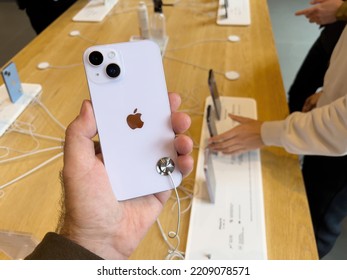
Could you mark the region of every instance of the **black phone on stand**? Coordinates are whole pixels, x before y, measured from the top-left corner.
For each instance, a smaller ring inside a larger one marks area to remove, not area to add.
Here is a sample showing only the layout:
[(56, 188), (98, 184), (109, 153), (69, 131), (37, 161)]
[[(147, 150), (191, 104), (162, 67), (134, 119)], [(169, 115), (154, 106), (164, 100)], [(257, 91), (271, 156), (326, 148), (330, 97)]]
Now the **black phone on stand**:
[(211, 69), (209, 70), (208, 83), (209, 87), (211, 96), (213, 101), (215, 112), (217, 119), (220, 120), (221, 118), (221, 104), (218, 91), (217, 86), (214, 75), (213, 69)]
[(213, 109), (212, 105), (208, 105), (207, 108), (206, 116), (206, 120), (209, 132), (210, 137), (216, 136), (217, 135), (217, 131), (216, 124), (215, 115), (216, 115)]

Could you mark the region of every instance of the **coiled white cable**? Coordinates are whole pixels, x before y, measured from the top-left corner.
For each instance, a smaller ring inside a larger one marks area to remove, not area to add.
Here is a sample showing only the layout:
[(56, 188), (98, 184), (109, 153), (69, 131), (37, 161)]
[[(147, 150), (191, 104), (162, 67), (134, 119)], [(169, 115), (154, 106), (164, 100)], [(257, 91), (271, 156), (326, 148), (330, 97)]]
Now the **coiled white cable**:
[[(38, 150), (39, 146), (39, 142), (35, 137), (47, 139), (64, 143), (64, 139), (58, 137), (54, 137), (46, 135), (39, 134), (34, 132), (36, 130), (33, 124), (22, 122), (17, 120), (7, 132), (14, 132), (23, 134), (31, 136), (36, 143), (35, 148), (28, 151), (24, 151), (11, 148), (3, 146), (0, 149), (5, 149), (7, 154), (0, 156), (0, 158), (7, 157), (10, 151), (22, 153), (21, 155), (10, 158), (1, 160), (0, 164), (4, 164), (27, 157), (46, 152), (63, 149), (63, 145), (52, 147), (46, 148)], [(31, 174), (63, 155), (63, 152), (61, 152), (56, 155), (43, 162), (37, 166), (31, 169), (23, 174), (0, 186), (0, 198), (4, 197), (4, 193), (3, 189)], [(34, 101), (40, 106), (57, 125), (65, 131), (66, 127), (60, 122), (37, 97)], [(23, 128), (23, 126), (27, 126), (29, 128)]]
[[(177, 224), (176, 231), (170, 231), (166, 237), (166, 235), (163, 230), (163, 229), (159, 220), (159, 218), (157, 219), (157, 223), (162, 236), (165, 242), (168, 246), (169, 247), (168, 254), (165, 259), (173, 259), (175, 258), (184, 259), (184, 253), (177, 250), (180, 244), (179, 232), (180, 228), (180, 217), (181, 213), (180, 198), (172, 176), (170, 171), (168, 174), (170, 178), (171, 183), (175, 192), (176, 197), (177, 201), (178, 209), (177, 216), (178, 214), (177, 220)], [(176, 246), (172, 245), (169, 241), (167, 237), (167, 236), (172, 239), (176, 238), (177, 242)]]

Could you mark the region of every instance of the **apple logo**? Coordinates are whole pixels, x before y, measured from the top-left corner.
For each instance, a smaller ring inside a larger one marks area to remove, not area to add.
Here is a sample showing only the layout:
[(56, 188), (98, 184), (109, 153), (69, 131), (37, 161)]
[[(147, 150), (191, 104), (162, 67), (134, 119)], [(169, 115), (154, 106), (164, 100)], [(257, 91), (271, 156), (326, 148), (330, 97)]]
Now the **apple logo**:
[(137, 113), (137, 107), (132, 114), (128, 115), (127, 120), (127, 122), (129, 126), (131, 129), (142, 128), (144, 123), (141, 119), (141, 113)]

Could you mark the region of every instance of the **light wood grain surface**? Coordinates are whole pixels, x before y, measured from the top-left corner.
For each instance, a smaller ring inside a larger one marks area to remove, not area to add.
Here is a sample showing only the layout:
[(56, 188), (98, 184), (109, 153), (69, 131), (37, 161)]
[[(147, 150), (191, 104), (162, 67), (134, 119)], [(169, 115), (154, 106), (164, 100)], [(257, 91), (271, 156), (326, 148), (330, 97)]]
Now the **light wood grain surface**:
[[(216, 78), (219, 89), (222, 95), (256, 98), (259, 120), (276, 120), (285, 118), (288, 113), (286, 101), (266, 0), (251, 0), (252, 25), (247, 27), (218, 26), (215, 19), (217, 6), (217, 1), (198, 0), (194, 1), (182, 0), (176, 7), (164, 7), (169, 38), (164, 64), (168, 89), (181, 94), (183, 101), (182, 109), (188, 110), (192, 118), (192, 126), (189, 133), (198, 146), (200, 137), (204, 100), (209, 94), (207, 83), (208, 69), (213, 68), (217, 73)], [(119, 3), (101, 23), (89, 23), (73, 22), (72, 18), (87, 1), (79, 1), (12, 59), (16, 63), (22, 82), (42, 84), (43, 90), (41, 100), (54, 116), (67, 126), (77, 115), (83, 99), (90, 99), (82, 65), (82, 54), (86, 48), (93, 44), (104, 44), (128, 41), (131, 35), (138, 35), (136, 7), (139, 1), (131, 0), (120, 0)], [(261, 153), (265, 206), (267, 242), (269, 259), (318, 259), (305, 191), (297, 157), (289, 154), (279, 148), (265, 148)], [(60, 158), (20, 181), (4, 189), (4, 195), (0, 200), (0, 230), (32, 233), (38, 240), (42, 239), (46, 232), (55, 230), (59, 218), (61, 189), (59, 175), (63, 162)], [(37, 133), (64, 138), (64, 131), (50, 119), (46, 112), (38, 104), (31, 104), (18, 120), (34, 125)], [(168, 249), (161, 236), (158, 227), (154, 225), (133, 255), (131, 259), (163, 259), (167, 254)], [(55, 155), (59, 152), (53, 151), (1, 165), (0, 186)], [(37, 146), (32, 137), (13, 132), (9, 132), (0, 139), (0, 146), (7, 146), (21, 150), (32, 150)], [(177, 217), (174, 200), (170, 200), (160, 218), (165, 231), (175, 230)], [(182, 216), (180, 250), (185, 251), (190, 212), (188, 211)], [(240, 80), (229, 81), (221, 74), (229, 70), (240, 72)], [(68, 66), (60, 69), (52, 68), (45, 70), (38, 70), (37, 63), (48, 61), (53, 66)], [(59, 142), (39, 139), (39, 148), (59, 146)], [(183, 183), (188, 189), (192, 189), (195, 170)], [(96, 43), (90, 42), (82, 38), (68, 36), (72, 30), (79, 30), (82, 36)], [(237, 43), (226, 42), (229, 35), (238, 35), (242, 40)], [(183, 201), (182, 208), (188, 207), (189, 201)], [(201, 41), (205, 42), (188, 46), (187, 45)], [(192, 154), (197, 158), (197, 149)], [(7, 258), (3, 254), (0, 259)], [(19, 154), (12, 151), (11, 155)]]

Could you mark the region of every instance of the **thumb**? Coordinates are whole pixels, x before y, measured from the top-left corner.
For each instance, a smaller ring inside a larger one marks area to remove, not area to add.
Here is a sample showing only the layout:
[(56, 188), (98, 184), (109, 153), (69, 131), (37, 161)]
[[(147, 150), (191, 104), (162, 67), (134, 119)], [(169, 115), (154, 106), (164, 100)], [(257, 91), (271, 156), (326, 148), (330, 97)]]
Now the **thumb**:
[(85, 100), (82, 105), (80, 112), (76, 119), (69, 125), (66, 131), (65, 143), (64, 148), (64, 165), (71, 165), (71, 167), (78, 166), (84, 161), (88, 161), (88, 159), (93, 159), (95, 155), (94, 143), (92, 139), (96, 134), (97, 132), (92, 106), (90, 101)]

